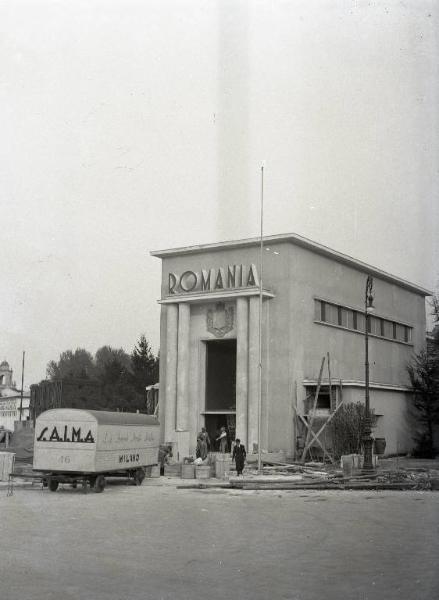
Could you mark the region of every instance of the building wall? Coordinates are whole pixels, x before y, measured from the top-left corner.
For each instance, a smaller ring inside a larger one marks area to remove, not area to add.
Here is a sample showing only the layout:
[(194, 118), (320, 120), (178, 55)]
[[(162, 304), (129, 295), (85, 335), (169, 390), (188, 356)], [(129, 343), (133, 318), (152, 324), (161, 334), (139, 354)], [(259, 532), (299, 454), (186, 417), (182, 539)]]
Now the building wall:
[[(292, 405), (297, 401), (298, 409), (302, 411), (305, 394), (304, 380), (317, 380), (322, 357), (330, 354), (332, 380), (356, 381), (361, 387), (344, 388), (344, 392), (356, 401), (364, 401), (364, 334), (315, 322), (314, 299), (319, 298), (364, 312), (364, 298), (367, 272), (324, 255), (285, 241), (274, 241), (263, 248), (263, 283), (275, 296), (264, 301), (263, 333), (262, 446), (264, 450), (275, 451), (280, 449), (295, 453), (295, 416)], [(401, 322), (413, 327), (413, 338), (410, 344), (369, 337), (370, 381), (388, 386), (400, 386), (401, 390), (390, 389), (371, 392), (371, 405), (382, 411), (376, 435), (387, 439), (387, 452), (407, 451), (411, 446), (411, 436), (407, 416), (407, 409), (410, 397), (402, 388), (409, 385), (406, 367), (412, 355), (423, 347), (425, 336), (425, 301), (423, 296), (379, 277), (374, 277), (374, 302), (377, 316)], [(205, 373), (205, 341), (216, 337), (206, 330), (206, 310), (212, 302), (206, 293), (206, 300), (190, 305), (190, 321), (188, 355), (190, 409), (187, 424), (189, 435), (185, 445), (190, 452), (194, 450), (196, 433), (202, 425), (200, 414), (203, 410)], [(259, 247), (224, 248), (163, 258), (162, 299), (168, 296), (168, 272), (182, 273), (187, 270), (198, 272), (202, 269), (225, 267), (230, 264), (259, 265)], [(161, 361), (160, 370), (161, 392), (160, 419), (166, 420), (166, 390), (169, 382), (167, 336), (168, 307), (163, 305), (161, 321)], [(255, 406), (254, 351), (249, 361), (248, 406)], [(224, 339), (237, 337), (236, 320), (234, 327)], [(236, 299), (230, 299), (227, 305), (236, 308)], [(252, 439), (247, 443), (252, 450)], [(328, 377), (325, 366), (324, 378)]]
[[(21, 399), (19, 395), (15, 397), (0, 398), (0, 426), (10, 431), (14, 431), (14, 422), (20, 420), (20, 405)], [(23, 395), (21, 420), (26, 421), (29, 417), (29, 404), (30, 398), (28, 394)]]
[[(377, 438), (386, 438), (386, 454), (404, 454), (410, 452), (414, 445), (413, 437), (416, 431), (416, 424), (410, 411), (411, 395), (410, 393), (400, 391), (380, 390), (371, 388), (370, 393), (370, 404), (371, 408), (377, 416), (377, 422), (376, 427), (373, 431), (373, 436)], [(349, 403), (364, 402), (364, 388), (353, 388), (343, 387), (343, 396), (344, 402)]]
[[(364, 335), (359, 333), (324, 324), (314, 323), (314, 298), (318, 297), (363, 311), (366, 279), (365, 273), (335, 262), (301, 248), (292, 246), (291, 298), (294, 309), (291, 321), (291, 333), (298, 341), (296, 348), (297, 375), (301, 377), (300, 370), (301, 365), (303, 378), (317, 378), (321, 357), (330, 351), (332, 374), (336, 378), (364, 380)], [(374, 278), (374, 303), (376, 310), (376, 315), (404, 322), (413, 326), (413, 344), (400, 343), (369, 336), (370, 381), (396, 385), (409, 385), (406, 365), (413, 353), (419, 351), (425, 341), (425, 301), (422, 297), (384, 281)]]

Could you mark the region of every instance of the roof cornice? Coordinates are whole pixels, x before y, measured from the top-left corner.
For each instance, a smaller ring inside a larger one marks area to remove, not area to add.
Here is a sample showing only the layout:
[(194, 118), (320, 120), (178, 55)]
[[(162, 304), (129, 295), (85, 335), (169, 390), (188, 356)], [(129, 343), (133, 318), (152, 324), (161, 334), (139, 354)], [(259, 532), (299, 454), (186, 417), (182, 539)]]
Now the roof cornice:
[[(280, 234), (268, 236), (264, 236), (264, 244), (270, 244), (286, 242), (306, 249), (361, 271), (367, 274), (373, 275), (380, 279), (397, 285), (423, 296), (429, 296), (433, 295), (432, 291), (399, 277), (393, 275), (347, 255), (294, 233)], [(157, 257), (163, 259), (177, 256), (203, 253), (207, 251), (215, 252), (216, 251), (228, 250), (259, 246), (260, 242), (260, 237), (258, 237), (236, 240), (190, 246), (154, 251), (150, 252), (151, 256)]]

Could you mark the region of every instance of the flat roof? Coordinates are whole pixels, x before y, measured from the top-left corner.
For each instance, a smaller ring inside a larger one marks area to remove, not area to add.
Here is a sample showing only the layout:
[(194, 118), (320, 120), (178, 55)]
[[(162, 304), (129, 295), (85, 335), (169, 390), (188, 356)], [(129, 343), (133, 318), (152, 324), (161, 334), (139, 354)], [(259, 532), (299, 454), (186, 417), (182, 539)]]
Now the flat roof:
[[(48, 416), (54, 418), (55, 421), (58, 416), (61, 420), (66, 414), (71, 415), (78, 415), (79, 420), (84, 413), (91, 416), (96, 420), (98, 424), (121, 425), (159, 425), (157, 418), (152, 415), (148, 415), (141, 413), (118, 412), (68, 408), (50, 409), (41, 413), (37, 418), (42, 420), (47, 419)], [(49, 422), (53, 419), (49, 418)]]
[[(307, 249), (318, 254), (328, 257), (338, 262), (355, 268), (367, 274), (373, 275), (381, 279), (397, 285), (423, 296), (432, 296), (433, 292), (416, 284), (410, 282), (402, 278), (398, 277), (344, 254), (294, 233), (269, 235), (263, 238), (264, 244), (285, 242), (293, 244)], [(162, 258), (166, 258), (188, 254), (192, 254), (244, 248), (260, 245), (260, 237), (251, 238), (198, 245), (167, 249), (150, 252), (151, 256)]]

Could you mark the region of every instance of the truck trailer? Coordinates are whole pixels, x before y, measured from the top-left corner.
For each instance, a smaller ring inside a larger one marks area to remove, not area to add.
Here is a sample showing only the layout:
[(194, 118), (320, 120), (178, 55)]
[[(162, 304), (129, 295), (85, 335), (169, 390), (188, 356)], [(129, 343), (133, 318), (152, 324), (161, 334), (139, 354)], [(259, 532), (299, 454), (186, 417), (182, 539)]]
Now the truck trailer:
[(60, 483), (68, 483), (76, 487), (79, 482), (86, 491), (89, 485), (97, 492), (102, 492), (105, 487), (105, 476), (118, 476), (127, 477), (140, 486), (145, 476), (147, 468), (158, 464), (158, 458), (160, 427), (156, 417), (137, 413), (114, 412), (63, 408), (47, 410), (36, 418), (33, 470), (42, 473), (45, 482), (51, 491), (56, 491)]

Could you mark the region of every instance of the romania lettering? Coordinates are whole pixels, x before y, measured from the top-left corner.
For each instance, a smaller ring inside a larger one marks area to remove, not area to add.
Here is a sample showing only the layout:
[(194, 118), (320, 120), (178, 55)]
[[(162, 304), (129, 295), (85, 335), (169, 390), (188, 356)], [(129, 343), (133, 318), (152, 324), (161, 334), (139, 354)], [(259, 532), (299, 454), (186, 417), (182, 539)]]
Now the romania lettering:
[(243, 264), (238, 265), (228, 265), (227, 269), (220, 267), (216, 269), (211, 267), (209, 270), (202, 269), (198, 272), (190, 270), (185, 271), (181, 274), (170, 272), (168, 279), (168, 294), (187, 293), (199, 291), (204, 292), (214, 291), (247, 287), (259, 287), (259, 279), (257, 269), (254, 264), (247, 266)]

